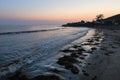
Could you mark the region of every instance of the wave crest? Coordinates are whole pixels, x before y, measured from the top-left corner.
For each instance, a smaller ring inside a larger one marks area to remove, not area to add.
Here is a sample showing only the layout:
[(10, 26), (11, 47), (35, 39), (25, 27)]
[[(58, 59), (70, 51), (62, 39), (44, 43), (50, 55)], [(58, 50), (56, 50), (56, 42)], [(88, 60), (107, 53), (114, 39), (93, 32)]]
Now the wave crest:
[(53, 29), (49, 29), (39, 30), (25, 31), (21, 31), (11, 32), (6, 32), (0, 33), (0, 35), (8, 35), (17, 34), (30, 33), (41, 32), (50, 31), (59, 30), (61, 28), (57, 28)]

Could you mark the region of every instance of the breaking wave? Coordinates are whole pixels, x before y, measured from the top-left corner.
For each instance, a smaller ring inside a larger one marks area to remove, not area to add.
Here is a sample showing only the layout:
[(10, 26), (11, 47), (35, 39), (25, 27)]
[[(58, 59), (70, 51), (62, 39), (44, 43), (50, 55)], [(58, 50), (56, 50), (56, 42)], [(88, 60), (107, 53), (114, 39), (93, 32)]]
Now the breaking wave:
[(8, 35), (17, 34), (30, 33), (42, 32), (51, 31), (58, 30), (62, 28), (55, 28), (53, 29), (49, 29), (37, 30), (27, 31), (23, 31), (11, 32), (4, 32), (0, 33), (0, 35)]

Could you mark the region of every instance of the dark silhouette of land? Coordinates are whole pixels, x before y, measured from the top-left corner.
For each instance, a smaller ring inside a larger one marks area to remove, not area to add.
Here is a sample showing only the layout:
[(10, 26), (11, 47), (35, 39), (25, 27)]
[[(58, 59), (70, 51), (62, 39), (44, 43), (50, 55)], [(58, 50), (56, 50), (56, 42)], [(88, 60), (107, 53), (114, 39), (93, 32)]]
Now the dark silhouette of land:
[(70, 28), (70, 26), (74, 27), (78, 27), (83, 26), (81, 27), (85, 26), (88, 27), (101, 26), (108, 26), (106, 25), (113, 26), (119, 26), (120, 24), (120, 14), (119, 14), (112, 16), (111, 16), (107, 18), (103, 19), (104, 15), (102, 14), (100, 14), (96, 16), (95, 20), (94, 20), (90, 22), (91, 21), (86, 21), (82, 20), (79, 22), (68, 23), (61, 26), (69, 26)]

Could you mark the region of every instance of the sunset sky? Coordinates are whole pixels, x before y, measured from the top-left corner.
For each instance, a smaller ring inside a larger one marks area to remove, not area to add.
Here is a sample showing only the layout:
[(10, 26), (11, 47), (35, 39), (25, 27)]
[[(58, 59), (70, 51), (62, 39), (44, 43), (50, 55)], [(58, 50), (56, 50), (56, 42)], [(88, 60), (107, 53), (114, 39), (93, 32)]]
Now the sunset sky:
[(55, 23), (63, 22), (61, 23), (67, 22), (71, 22), (83, 20), (93, 20), (97, 14), (101, 14), (102, 13), (106, 17), (116, 14), (119, 14), (120, 12), (120, 0), (0, 0), (0, 24), (6, 23), (4, 24), (11, 23), (25, 23), (23, 22), (29, 23), (33, 22), (34, 23), (54, 23), (57, 22)]

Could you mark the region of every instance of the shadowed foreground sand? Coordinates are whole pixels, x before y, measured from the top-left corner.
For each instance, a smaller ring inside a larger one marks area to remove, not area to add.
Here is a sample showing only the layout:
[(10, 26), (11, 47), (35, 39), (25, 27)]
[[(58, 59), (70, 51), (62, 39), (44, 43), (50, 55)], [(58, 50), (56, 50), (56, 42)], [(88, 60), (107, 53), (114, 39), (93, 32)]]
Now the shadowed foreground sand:
[(101, 53), (106, 55), (107, 56), (105, 60), (102, 62), (101, 61), (101, 65), (105, 66), (107, 67), (102, 69), (103, 72), (99, 75), (98, 74), (98, 79), (96, 80), (120, 80), (120, 75), (119, 77), (120, 71), (120, 30), (103, 30), (104, 33), (106, 37), (104, 42), (102, 43), (103, 45), (101, 49)]
[(118, 28), (111, 28), (107, 29), (96, 29), (101, 32), (102, 31), (104, 35), (104, 39), (101, 44), (100, 47), (95, 53), (98, 54), (97, 56), (93, 57), (91, 61), (87, 61), (91, 63), (91, 65), (89, 65), (85, 66), (85, 69), (84, 67), (85, 71), (90, 75), (86, 77), (85, 76), (81, 76), (81, 80), (120, 80), (120, 75), (119, 77), (120, 71), (120, 29)]

